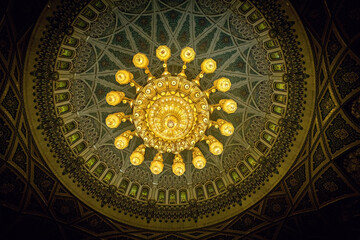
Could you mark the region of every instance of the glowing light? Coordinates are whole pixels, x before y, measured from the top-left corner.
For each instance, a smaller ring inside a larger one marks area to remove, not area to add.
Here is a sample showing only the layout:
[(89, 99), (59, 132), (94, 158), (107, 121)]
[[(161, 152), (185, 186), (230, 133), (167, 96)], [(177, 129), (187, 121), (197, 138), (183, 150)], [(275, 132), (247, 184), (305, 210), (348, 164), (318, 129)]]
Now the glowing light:
[(148, 76), (146, 86), (142, 87), (135, 82), (133, 74), (125, 70), (119, 70), (115, 75), (116, 81), (120, 84), (129, 84), (136, 88), (136, 99), (126, 98), (124, 92), (112, 91), (107, 94), (106, 100), (109, 105), (115, 106), (122, 102), (129, 103), (133, 111), (133, 115), (126, 115), (122, 112), (113, 113), (108, 115), (105, 121), (108, 128), (118, 128), (121, 122), (130, 121), (135, 127), (134, 131), (127, 130), (115, 138), (114, 144), (117, 149), (127, 149), (132, 138), (136, 136), (142, 139), (144, 143), (137, 147), (130, 155), (130, 163), (137, 166), (144, 162), (145, 148), (156, 148), (157, 153), (150, 165), (150, 169), (153, 174), (160, 174), (164, 168), (162, 153), (168, 152), (175, 155), (172, 166), (172, 170), (175, 175), (180, 176), (186, 172), (185, 163), (179, 152), (192, 150), (192, 163), (195, 168), (202, 169), (206, 166), (206, 160), (203, 154), (195, 145), (200, 141), (205, 140), (209, 147), (209, 151), (215, 155), (220, 155), (223, 151), (223, 144), (211, 135), (206, 136), (206, 132), (212, 125), (219, 129), (221, 134), (228, 137), (234, 133), (234, 126), (229, 122), (219, 118), (216, 122), (210, 120), (210, 114), (215, 108), (219, 110), (223, 109), (226, 113), (234, 113), (238, 107), (233, 99), (222, 99), (218, 104), (210, 106), (208, 100), (211, 93), (218, 91), (225, 92), (231, 88), (231, 83), (229, 79), (223, 77), (216, 80), (213, 87), (205, 91), (200, 88), (200, 80), (205, 74), (212, 73), (216, 70), (216, 62), (212, 59), (205, 59), (201, 64), (201, 71), (195, 79), (189, 81), (185, 73), (186, 64), (194, 60), (196, 54), (193, 48), (186, 47), (182, 50), (180, 56), (184, 64), (180, 73), (176, 77), (167, 71), (167, 61), (171, 56), (171, 49), (163, 45), (156, 48), (156, 55), (163, 63), (164, 71), (161, 77), (157, 78), (152, 75), (148, 67), (150, 61), (145, 54), (137, 53), (133, 58), (133, 64), (137, 67), (143, 69)]

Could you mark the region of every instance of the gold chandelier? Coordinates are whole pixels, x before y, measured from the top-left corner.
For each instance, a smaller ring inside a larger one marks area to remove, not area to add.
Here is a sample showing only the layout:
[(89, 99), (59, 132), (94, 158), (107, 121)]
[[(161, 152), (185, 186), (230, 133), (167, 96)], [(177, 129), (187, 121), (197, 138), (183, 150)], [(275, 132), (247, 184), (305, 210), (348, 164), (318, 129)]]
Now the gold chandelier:
[(162, 154), (166, 152), (175, 154), (172, 167), (174, 174), (181, 176), (185, 171), (185, 165), (180, 153), (185, 150), (192, 150), (193, 157), (192, 162), (195, 168), (200, 169), (205, 168), (206, 160), (199, 148), (195, 147), (197, 142), (205, 140), (209, 147), (210, 152), (215, 155), (221, 154), (223, 150), (223, 144), (211, 135), (206, 135), (206, 130), (213, 126), (219, 129), (222, 135), (229, 136), (233, 134), (234, 128), (232, 124), (222, 119), (215, 121), (210, 120), (210, 114), (215, 110), (222, 110), (228, 113), (235, 113), (238, 104), (232, 99), (221, 99), (218, 104), (208, 105), (209, 94), (217, 91), (226, 92), (231, 88), (230, 79), (222, 77), (214, 81), (214, 86), (204, 91), (201, 90), (199, 81), (205, 74), (212, 73), (216, 70), (216, 62), (212, 59), (205, 59), (201, 65), (201, 71), (195, 79), (189, 81), (185, 74), (186, 64), (194, 60), (196, 51), (189, 47), (182, 49), (180, 56), (184, 63), (181, 72), (175, 76), (168, 72), (167, 61), (171, 55), (170, 49), (164, 45), (157, 48), (156, 55), (159, 60), (164, 62), (164, 71), (161, 77), (157, 78), (152, 75), (148, 67), (149, 61), (145, 54), (137, 53), (133, 58), (133, 62), (136, 67), (143, 69), (148, 76), (146, 85), (142, 87), (134, 81), (133, 74), (125, 70), (119, 70), (115, 76), (116, 81), (121, 85), (130, 83), (130, 85), (136, 88), (136, 99), (131, 99), (126, 97), (124, 92), (118, 91), (110, 91), (105, 98), (108, 104), (114, 106), (120, 103), (128, 103), (132, 109), (132, 115), (126, 115), (122, 112), (113, 113), (107, 116), (106, 125), (111, 128), (116, 128), (123, 122), (129, 121), (134, 124), (135, 131), (127, 130), (114, 139), (115, 148), (124, 149), (129, 145), (129, 141), (135, 136), (142, 138), (144, 143), (137, 147), (130, 156), (130, 162), (134, 165), (140, 165), (144, 160), (145, 148), (153, 148), (158, 151), (150, 165), (150, 169), (153, 174), (158, 174), (162, 172), (164, 167)]

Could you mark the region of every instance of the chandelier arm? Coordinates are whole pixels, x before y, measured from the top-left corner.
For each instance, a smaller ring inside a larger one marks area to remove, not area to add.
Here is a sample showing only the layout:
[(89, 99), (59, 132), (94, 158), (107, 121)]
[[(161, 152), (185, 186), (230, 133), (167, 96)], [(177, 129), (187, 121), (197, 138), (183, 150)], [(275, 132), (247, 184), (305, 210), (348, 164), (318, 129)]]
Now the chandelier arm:
[(222, 109), (220, 103), (216, 104), (214, 104), (210, 105), (210, 112), (212, 113), (216, 110), (221, 110)]
[(200, 79), (203, 78), (204, 74), (204, 71), (201, 71), (197, 76), (196, 78), (191, 81), (193, 82), (200, 86)]
[(216, 121), (210, 120), (210, 123), (208, 128), (212, 127), (219, 128), (219, 123)]
[(205, 59), (201, 64), (201, 71), (198, 75), (193, 81), (193, 82), (198, 84), (200, 86), (199, 80), (201, 79), (199, 78), (203, 78), (205, 72), (207, 74), (213, 73), (216, 69), (217, 68), (216, 61), (212, 60), (214, 59), (208, 58), (210, 59)]
[(164, 68), (164, 73), (163, 71), (162, 76), (170, 76), (171, 74), (168, 70), (167, 60), (171, 57), (171, 52), (170, 48), (165, 45), (160, 45), (156, 50), (156, 55), (159, 60), (164, 62), (163, 66)]
[(132, 108), (134, 104), (135, 100), (130, 98), (124, 97), (122, 101), (124, 104), (127, 103), (129, 103), (130, 107)]
[(186, 77), (185, 71), (187, 67), (186, 64), (186, 63), (185, 61), (182, 67), (182, 71), (177, 75), (179, 76), (187, 78)]
[(148, 82), (154, 79), (155, 79), (155, 78), (150, 71), (147, 65), (145, 68), (145, 72), (148, 76), (147, 80)]
[(132, 164), (136, 166), (141, 164), (144, 160), (145, 151), (146, 147), (144, 144), (141, 144), (134, 150), (130, 156), (130, 161)]
[(132, 115), (125, 115), (125, 113), (121, 112), (116, 112), (118, 113), (109, 114), (106, 119), (106, 125), (111, 128), (116, 128), (123, 122), (130, 121), (132, 124)]
[(183, 77), (187, 78), (186, 77), (185, 70), (187, 69), (186, 64), (194, 60), (196, 54), (195, 53), (194, 49), (189, 47), (186, 47), (182, 49), (180, 56), (184, 63), (182, 67), (182, 71), (177, 75)]
[(186, 168), (185, 170), (185, 165), (183, 159), (180, 154), (176, 154), (173, 160), (172, 169), (173, 173), (178, 176), (180, 176), (185, 173)]
[(164, 73), (163, 71), (162, 76), (170, 76), (171, 74), (168, 70), (167, 60), (165, 60), (163, 65), (164, 69)]
[(208, 99), (211, 93), (215, 93), (217, 89), (217, 87), (215, 86), (212, 87), (204, 91), (205, 94)]
[(225, 112), (229, 114), (234, 113), (236, 112), (237, 108), (237, 103), (232, 99), (221, 99), (219, 102), (220, 108)]
[(136, 93), (138, 93), (142, 88), (143, 87), (139, 84), (133, 79), (131, 79), (130, 82), (130, 86), (137, 88), (136, 89)]
[(152, 173), (156, 175), (161, 173), (163, 170), (164, 165), (163, 162), (163, 157), (161, 152), (157, 152), (157, 153), (154, 158), (150, 165), (150, 169)]
[(234, 127), (232, 123), (222, 119), (217, 119), (217, 120), (214, 124), (215, 128), (219, 128), (220, 131), (222, 135), (227, 136), (229, 136), (233, 134), (234, 132)]
[(121, 118), (122, 123), (123, 122), (130, 121), (132, 123), (133, 122), (132, 115), (121, 115), (117, 117)]

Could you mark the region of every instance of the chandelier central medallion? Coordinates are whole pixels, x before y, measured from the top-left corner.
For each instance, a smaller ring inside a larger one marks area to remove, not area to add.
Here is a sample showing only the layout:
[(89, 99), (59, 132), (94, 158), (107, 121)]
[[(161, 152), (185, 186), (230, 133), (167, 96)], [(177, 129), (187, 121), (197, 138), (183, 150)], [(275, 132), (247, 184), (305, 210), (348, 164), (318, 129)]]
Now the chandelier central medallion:
[(169, 152), (177, 154), (184, 150), (189, 150), (193, 148), (195, 144), (203, 138), (210, 123), (209, 119), (210, 111), (206, 97), (197, 85), (182, 77), (176, 76), (171, 76), (167, 77), (162, 77), (148, 83), (140, 92), (136, 99), (133, 110), (133, 120), (137, 134), (143, 139), (145, 144), (162, 152)]
[(139, 165), (143, 162), (146, 148), (153, 148), (158, 151), (150, 165), (150, 169), (154, 175), (162, 172), (164, 167), (162, 154), (166, 152), (175, 154), (172, 167), (173, 173), (179, 176), (185, 172), (185, 164), (180, 153), (185, 150), (191, 150), (193, 157), (192, 163), (196, 168), (201, 169), (206, 165), (206, 160), (202, 152), (195, 145), (204, 139), (209, 146), (209, 151), (216, 156), (223, 152), (223, 144), (211, 135), (206, 135), (206, 131), (211, 127), (219, 128), (222, 135), (229, 136), (233, 134), (234, 128), (232, 124), (222, 119), (215, 121), (210, 120), (210, 114), (215, 110), (222, 110), (228, 113), (235, 113), (238, 104), (232, 99), (223, 99), (217, 104), (211, 105), (207, 102), (211, 93), (218, 91), (225, 92), (229, 90), (231, 86), (230, 80), (223, 77), (214, 81), (214, 86), (204, 91), (200, 88), (200, 79), (207, 73), (213, 73), (216, 69), (216, 62), (212, 59), (205, 59), (201, 65), (201, 71), (195, 79), (189, 81), (185, 74), (186, 64), (194, 60), (195, 52), (190, 46), (183, 49), (180, 56), (184, 63), (181, 72), (175, 76), (168, 72), (167, 61), (171, 55), (170, 49), (166, 46), (160, 46), (156, 51), (156, 56), (163, 62), (164, 71), (161, 77), (157, 78), (152, 75), (148, 67), (149, 61), (145, 54), (139, 53), (133, 57), (133, 62), (136, 67), (144, 69), (148, 77), (146, 86), (141, 86), (135, 82), (133, 74), (125, 70), (119, 70), (114, 77), (119, 84), (129, 84), (136, 88), (136, 99), (127, 98), (123, 92), (117, 91), (112, 91), (107, 94), (106, 99), (107, 103), (113, 106), (123, 103), (129, 103), (132, 108), (132, 116), (121, 112), (110, 114), (106, 119), (107, 126), (111, 128), (117, 128), (121, 122), (129, 121), (134, 124), (135, 130), (124, 132), (114, 139), (115, 148), (124, 149), (129, 146), (129, 141), (135, 136), (139, 137), (145, 142), (136, 148), (130, 157), (130, 162), (134, 165)]

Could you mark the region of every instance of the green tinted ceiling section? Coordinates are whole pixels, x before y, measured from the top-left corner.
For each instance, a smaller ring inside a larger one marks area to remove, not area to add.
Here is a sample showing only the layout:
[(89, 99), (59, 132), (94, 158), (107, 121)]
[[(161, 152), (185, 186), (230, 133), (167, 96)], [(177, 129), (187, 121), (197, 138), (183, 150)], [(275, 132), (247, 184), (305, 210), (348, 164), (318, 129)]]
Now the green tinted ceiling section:
[(132, 38), (136, 46), (138, 51), (144, 53), (148, 54), (150, 51), (150, 44), (148, 38), (144, 37), (147, 36), (142, 33), (142, 34), (136, 29), (132, 27), (129, 27), (130, 33), (131, 31)]
[(95, 95), (99, 101), (105, 98), (107, 93), (113, 90), (112, 88), (105, 86), (101, 84), (97, 84), (96, 88), (94, 92)]
[(157, 28), (156, 33), (156, 38), (159, 44), (167, 44), (167, 43), (169, 40), (169, 34), (166, 29), (164, 24), (159, 14), (158, 16), (157, 14), (156, 19), (156, 24)]
[(120, 31), (115, 34), (114, 33), (113, 39), (111, 43), (113, 45), (122, 47), (126, 49), (132, 49), (130, 42), (128, 39), (127, 35), (125, 31), (126, 30), (121, 30), (123, 31)]
[(190, 16), (188, 15), (187, 14), (186, 19), (179, 31), (177, 38), (179, 44), (182, 48), (188, 46), (190, 42)]
[[(153, 13), (154, 11), (153, 6), (154, 6), (153, 2), (149, 2), (147, 7), (145, 11), (143, 12), (146, 13)], [(145, 1), (144, 2), (145, 4)]]
[(95, 51), (98, 56), (100, 56), (104, 50), (103, 49), (98, 47), (99, 46), (95, 46)]
[(214, 49), (215, 51), (218, 50), (233, 46), (233, 44), (232, 37), (229, 35), (223, 32), (221, 32), (219, 36), (219, 38)]
[[(108, 24), (114, 27), (112, 35), (99, 38), (93, 37), (87, 42), (95, 48), (97, 54), (94, 60), (97, 64), (95, 70), (96, 74), (92, 80), (87, 75), (84, 79), (94, 88), (95, 99), (100, 102), (104, 102), (106, 91), (113, 90), (125, 91), (128, 96), (135, 96), (135, 90), (129, 86), (119, 86), (114, 80), (114, 73), (119, 69), (126, 69), (132, 72), (136, 81), (141, 84), (147, 82), (143, 70), (136, 69), (133, 65), (132, 60), (133, 55), (139, 52), (145, 53), (150, 58), (150, 70), (158, 75), (162, 72), (162, 64), (155, 56), (155, 50), (160, 45), (167, 45), (171, 48), (172, 56), (168, 63), (170, 71), (179, 72), (182, 64), (179, 55), (181, 48), (188, 46), (194, 47), (197, 56), (193, 62), (189, 63), (186, 72), (189, 76), (194, 77), (200, 72), (200, 65), (203, 60), (210, 57), (217, 61), (217, 71), (212, 74), (207, 74), (201, 81), (201, 87), (208, 88), (212, 86), (214, 79), (222, 76), (230, 78), (233, 86), (231, 91), (225, 94), (221, 93), (214, 94), (210, 100), (213, 104), (225, 97), (232, 98), (237, 102), (239, 111), (235, 114), (227, 115), (220, 111), (214, 115), (238, 123), (246, 121), (246, 115), (242, 112), (250, 112), (254, 115), (263, 115), (252, 98), (252, 90), (259, 81), (263, 81), (266, 77), (261, 78), (257, 69), (253, 67), (255, 63), (251, 51), (256, 41), (243, 39), (232, 35), (231, 17), (227, 12), (218, 12), (214, 14), (205, 15), (204, 12), (210, 11), (208, 7), (201, 5), (196, 1), (151, 1), (127, 12), (114, 8), (113, 20), (116, 24)], [(91, 85), (91, 80), (97, 84)], [(237, 125), (242, 128), (242, 124)], [(246, 142), (244, 139), (239, 141)], [(121, 109), (125, 106), (121, 105)], [(107, 132), (104, 128), (103, 132)]]
[(160, 1), (164, 3), (164, 6), (167, 6), (165, 5), (172, 7), (176, 7), (181, 6), (181, 4), (185, 1), (181, 0), (162, 0), (164, 1)]
[(110, 60), (109, 56), (105, 55), (103, 55), (103, 56), (98, 62), (99, 70), (101, 71), (112, 70), (116, 70), (122, 67), (120, 66), (118, 66), (114, 61)]
[(172, 53), (177, 53), (180, 49), (175, 45), (177, 44), (173, 43), (169, 46), (170, 48)]
[(245, 73), (246, 71), (246, 62), (244, 60), (241, 56), (238, 56), (234, 61), (227, 66), (225, 70), (235, 72), (240, 72)]
[(213, 29), (212, 31), (208, 33), (200, 40), (196, 46), (198, 50), (197, 53), (199, 55), (200, 55), (209, 51), (210, 49), (211, 51), (210, 47), (217, 31), (217, 29)]
[(164, 15), (166, 18), (172, 32), (176, 32), (175, 31), (180, 20), (183, 16), (184, 15), (180, 12), (175, 10), (170, 10), (172, 11), (165, 12)]
[(250, 92), (247, 85), (244, 85), (235, 89), (230, 90), (229, 93), (233, 94), (234, 96), (238, 96), (238, 98), (239, 98), (244, 102), (246, 102), (247, 101), (249, 96), (250, 96)]
[(120, 67), (123, 68), (131, 68), (133, 63), (132, 62), (132, 57), (134, 57), (130, 55), (117, 50), (109, 49), (109, 52), (113, 54), (116, 58), (117, 63), (119, 61), (120, 61), (122, 66)]
[(144, 15), (146, 16), (141, 16), (136, 20), (135, 24), (138, 26), (150, 37), (152, 36), (152, 15)]
[(208, 28), (213, 24), (206, 18), (206, 17), (194, 16), (195, 28), (195, 36), (196, 38), (200, 35)]

